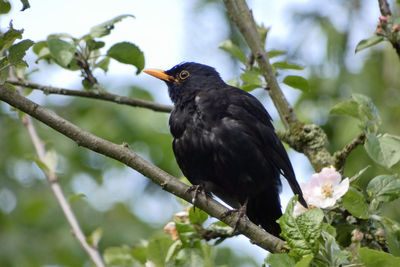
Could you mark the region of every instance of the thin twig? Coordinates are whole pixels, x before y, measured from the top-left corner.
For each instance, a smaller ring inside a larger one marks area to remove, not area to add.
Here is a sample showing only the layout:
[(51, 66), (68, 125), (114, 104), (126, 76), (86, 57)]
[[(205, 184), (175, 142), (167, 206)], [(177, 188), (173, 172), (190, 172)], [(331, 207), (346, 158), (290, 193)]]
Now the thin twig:
[[(96, 248), (92, 246), (87, 243), (85, 235), (81, 229), (76, 217), (64, 195), (59, 183), (58, 183), (56, 174), (52, 170), (47, 171), (43, 171), (59, 204), (60, 204), (62, 210), (72, 229), (72, 233), (84, 249), (97, 267), (106, 267), (99, 252)], [(34, 145), (35, 149), (40, 161), (45, 162), (45, 156), (46, 152), (43, 143), (40, 139), (33, 124), (32, 120), (27, 114), (23, 120), (24, 125), (26, 126), (30, 137)]]
[(380, 11), (383, 16), (387, 16), (392, 14), (391, 13), (390, 7), (387, 1), (388, 0), (378, 0), (379, 4)]
[(335, 168), (338, 170), (342, 171), (344, 168), (345, 163), (346, 159), (351, 152), (353, 150), (358, 146), (364, 144), (366, 137), (365, 133), (361, 132), (348, 144), (341, 151), (337, 151), (334, 155)]
[[(50, 111), (9, 89), (4, 86), (0, 85), (0, 99), (14, 107), (28, 114), (71, 139), (79, 145), (119, 161), (136, 170), (153, 181), (167, 191), (191, 203), (194, 196), (195, 192), (188, 190), (190, 188), (185, 184), (156, 166), (148, 162), (132, 151), (125, 145), (118, 145), (103, 139), (81, 129), (75, 125)], [(278, 253), (284, 250), (284, 242), (278, 238), (268, 233), (248, 220), (239, 220), (238, 230), (259, 246), (273, 253)], [(210, 215), (233, 227), (234, 227), (239, 218), (237, 212), (227, 216), (228, 209), (213, 199), (205, 195), (201, 194), (196, 197), (196, 205)]]
[[(380, 10), (382, 17), (381, 16), (376, 34), (386, 37), (389, 42), (391, 43), (397, 54), (400, 59), (400, 46), (399, 29), (399, 25), (396, 21), (392, 19), (392, 12), (391, 12), (389, 4), (387, 0), (378, 0)], [(384, 18), (386, 19), (384, 20), (380, 20)]]
[(164, 105), (149, 101), (123, 96), (118, 95), (105, 92), (101, 92), (93, 90), (92, 91), (74, 90), (68, 89), (49, 86), (46, 86), (28, 81), (14, 80), (7, 80), (7, 83), (32, 89), (37, 89), (42, 91), (46, 94), (55, 94), (71, 96), (75, 96), (103, 100), (117, 103), (137, 107), (141, 107), (150, 109), (156, 111), (165, 112), (169, 112), (172, 110), (172, 106)]
[[(63, 212), (70, 226), (71, 226), (72, 232), (75, 237), (80, 244), (87, 253), (97, 267), (105, 267), (105, 264), (97, 248), (88, 244), (85, 236), (74, 213), (73, 212), (71, 207), (66, 199), (61, 187), (58, 182), (57, 177), (54, 171), (48, 165), (49, 169), (42, 169), (43, 172), (57, 200), (60, 205)], [(32, 120), (30, 116), (25, 114), (22, 120), (23, 123), (26, 127), (29, 135), (35, 148), (38, 157), (40, 161), (46, 164), (46, 150), (44, 144), (40, 139)], [(15, 73), (13, 69), (10, 69), (9, 76), (15, 79), (17, 78)], [(17, 92), (22, 96), (22, 88), (18, 85)]]

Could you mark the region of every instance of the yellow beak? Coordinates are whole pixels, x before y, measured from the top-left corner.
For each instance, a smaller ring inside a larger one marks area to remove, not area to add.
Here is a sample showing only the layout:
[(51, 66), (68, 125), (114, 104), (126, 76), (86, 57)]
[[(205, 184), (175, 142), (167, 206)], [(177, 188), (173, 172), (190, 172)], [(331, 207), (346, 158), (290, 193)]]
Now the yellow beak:
[(162, 80), (166, 81), (167, 82), (177, 82), (177, 79), (174, 77), (169, 75), (162, 70), (158, 69), (144, 69), (143, 72), (150, 75)]

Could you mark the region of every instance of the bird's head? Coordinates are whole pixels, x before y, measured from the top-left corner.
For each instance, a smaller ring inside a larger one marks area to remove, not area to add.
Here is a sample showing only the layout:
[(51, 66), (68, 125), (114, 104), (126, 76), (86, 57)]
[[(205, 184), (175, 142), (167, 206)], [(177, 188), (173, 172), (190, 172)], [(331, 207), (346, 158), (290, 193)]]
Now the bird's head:
[(176, 104), (195, 97), (198, 92), (201, 91), (217, 88), (219, 84), (224, 84), (218, 72), (213, 67), (192, 62), (188, 62), (186, 63), (178, 64), (169, 70), (165, 71), (157, 69), (145, 69), (144, 72), (157, 78), (163, 80), (167, 83), (171, 100)]

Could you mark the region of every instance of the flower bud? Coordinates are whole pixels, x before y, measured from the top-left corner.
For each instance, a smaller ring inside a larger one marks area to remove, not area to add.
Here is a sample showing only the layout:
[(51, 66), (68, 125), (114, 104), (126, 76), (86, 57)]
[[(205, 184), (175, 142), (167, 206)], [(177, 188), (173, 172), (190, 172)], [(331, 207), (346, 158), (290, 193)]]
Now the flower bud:
[(179, 237), (179, 233), (177, 232), (175, 222), (170, 222), (163, 228), (165, 229), (163, 229), (166, 234), (170, 234), (173, 241), (177, 240)]
[(359, 242), (364, 238), (364, 234), (358, 230), (356, 229), (352, 231), (352, 239), (351, 237), (352, 242)]

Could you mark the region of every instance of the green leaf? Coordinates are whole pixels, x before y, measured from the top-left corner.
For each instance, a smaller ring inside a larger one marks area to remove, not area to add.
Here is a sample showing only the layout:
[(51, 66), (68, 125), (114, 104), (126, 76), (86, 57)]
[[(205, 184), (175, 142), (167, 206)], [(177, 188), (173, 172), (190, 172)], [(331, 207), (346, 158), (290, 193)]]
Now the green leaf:
[(71, 203), (71, 204), (78, 200), (78, 199), (85, 198), (86, 196), (85, 194), (81, 193), (79, 194), (75, 194), (70, 197), (69, 198), (69, 203)]
[(243, 90), (250, 91), (256, 88), (264, 87), (263, 86), (264, 84), (261, 78), (260, 77), (260, 73), (256, 71), (252, 70), (247, 70), (241, 75), (241, 79), (244, 83), (244, 85), (242, 87)]
[(285, 238), (291, 248), (291, 252), (298, 256), (302, 256), (311, 255), (317, 252), (318, 248), (318, 239), (321, 233), (322, 227), (322, 222), (324, 215), (321, 209), (315, 208), (310, 210), (303, 213), (297, 217), (293, 217), (293, 209), (295, 205), (297, 200), (297, 196), (292, 198), (287, 207), (285, 213), (278, 221), (281, 227), (282, 231), (281, 236)]
[(320, 246), (318, 255), (314, 258), (314, 262), (315, 266), (343, 266), (343, 264), (349, 264), (348, 259), (352, 255), (348, 251), (342, 250), (340, 248), (336, 242), (335, 237), (329, 234), (328, 232), (322, 231), (321, 233), (322, 239), (321, 246)]
[(11, 4), (6, 0), (0, 0), (0, 14), (5, 14), (9, 13), (9, 12), (11, 9)]
[(391, 168), (400, 161), (400, 141), (399, 137), (391, 135), (386, 134), (378, 137), (372, 134), (367, 134), (367, 138), (364, 146), (366, 150), (368, 155), (377, 163), (387, 168)]
[(30, 8), (30, 4), (29, 4), (28, 0), (21, 0), (22, 5), (23, 3), (23, 8), (20, 10), (23, 11), (27, 9)]
[(205, 265), (207, 259), (204, 254), (201, 248), (196, 247), (194, 248), (184, 248), (179, 251), (174, 260), (173, 264), (168, 265), (168, 266), (179, 267), (206, 266)]
[(147, 247), (139, 245), (138, 247), (136, 244), (131, 251), (132, 256), (137, 260), (143, 264), (145, 264), (147, 259), (146, 260), (147, 252)]
[(265, 45), (266, 41), (267, 35), (270, 29), (270, 27), (265, 27), (264, 25), (258, 26), (260, 25), (256, 25), (257, 30), (261, 40), (264, 45)]
[(269, 50), (267, 53), (269, 57), (269, 58), (273, 58), (278, 56), (286, 54), (286, 51), (282, 50), (276, 50), (272, 49), (274, 50)]
[(368, 166), (364, 168), (358, 172), (350, 178), (349, 179), (351, 182), (351, 184), (355, 183), (365, 172), (367, 170), (371, 167), (369, 164)]
[(383, 226), (385, 233), (386, 241), (388, 245), (389, 251), (395, 256), (400, 256), (400, 224), (397, 222), (386, 217), (381, 217), (381, 220), (379, 221)]
[(159, 237), (154, 239), (149, 242), (147, 249), (147, 259), (154, 263), (156, 267), (164, 267), (165, 265), (165, 261), (169, 248), (172, 244), (173, 242), (169, 237), (165, 236), (166, 237)]
[(49, 37), (47, 41), (47, 42), (50, 52), (51, 55), (54, 59), (61, 67), (68, 68), (71, 62), (74, 58), (76, 47), (72, 44), (68, 42), (62, 40), (56, 37)]
[(296, 64), (288, 63), (287, 61), (283, 61), (281, 62), (276, 62), (272, 64), (275, 68), (280, 69), (287, 69), (302, 70), (305, 68), (301, 66)]
[(366, 202), (364, 197), (359, 191), (352, 187), (349, 187), (349, 189), (346, 194), (342, 197), (343, 204), (345, 209), (351, 213), (354, 217), (362, 219), (368, 219), (368, 205)]
[(294, 266), (296, 262), (295, 258), (294, 258), (288, 254), (271, 254), (270, 253), (265, 261), (270, 267), (292, 267)]
[(192, 246), (192, 245), (194, 242), (199, 240), (199, 236), (197, 231), (196, 230), (193, 225), (186, 223), (175, 222), (177, 232), (179, 233), (179, 238), (182, 242), (183, 246)]
[(0, 69), (3, 71), (0, 71), (0, 84), (4, 84), (8, 78), (9, 74), (9, 71), (5, 71), (12, 65), (9, 65), (9, 62), (7, 57), (4, 57), (0, 59)]
[(54, 172), (56, 171), (57, 163), (58, 163), (58, 159), (57, 152), (53, 149), (49, 149), (51, 150), (46, 151), (45, 158), (44, 157), (44, 162), (46, 165), (49, 171)]
[(14, 43), (16, 39), (21, 39), (22, 37), (23, 30), (16, 30), (12, 28), (12, 24), (10, 28), (7, 32), (0, 36), (0, 50), (1, 54), (5, 49), (7, 49)]
[(246, 57), (244, 53), (240, 50), (240, 48), (229, 39), (220, 44), (219, 48), (227, 52), (244, 64), (246, 64)]
[(309, 90), (309, 84), (307, 80), (308, 79), (302, 78), (304, 77), (298, 76), (289, 75), (284, 78), (283, 83), (284, 83), (294, 88), (299, 89), (304, 92), (308, 92)]
[(87, 236), (87, 242), (91, 245), (95, 247), (97, 247), (102, 237), (103, 233), (103, 229), (99, 227), (92, 232), (88, 238)]
[(312, 260), (313, 260), (313, 256), (311, 255), (309, 255), (304, 257), (293, 266), (295, 267), (309, 267)]
[(37, 58), (36, 63), (42, 59), (49, 60), (52, 58), (50, 52), (49, 47), (48, 49), (47, 41), (42, 41), (35, 43), (35, 45), (33, 47), (33, 52), (38, 56), (38, 60)]
[(334, 114), (338, 114), (350, 116), (355, 118), (360, 119), (359, 109), (358, 108), (358, 104), (354, 101), (344, 101), (336, 104), (330, 111), (330, 113)]
[(43, 172), (49, 172), (49, 169), (47, 165), (37, 157), (33, 157), (32, 160), (36, 161), (35, 162), (38, 166)]
[(198, 208), (194, 208), (194, 206), (191, 206), (189, 210), (189, 219), (192, 224), (202, 225), (208, 218), (208, 214), (200, 209)]
[(132, 249), (125, 245), (121, 247), (110, 247), (106, 248), (104, 252), (103, 257), (107, 266), (141, 266), (139, 262), (133, 258), (132, 253)]
[(384, 39), (382, 36), (374, 35), (373, 36), (367, 39), (362, 40), (358, 43), (356, 47), (355, 52), (356, 53), (364, 49), (368, 48), (377, 44), (384, 40)]
[(90, 50), (88, 51), (93, 51), (104, 47), (105, 46), (105, 42), (101, 41), (97, 41), (93, 39), (89, 39), (86, 41), (87, 47)]
[(97, 38), (105, 36), (109, 34), (114, 27), (114, 24), (121, 21), (123, 19), (129, 17), (136, 18), (132, 15), (126, 15), (121, 15), (114, 18), (110, 20), (98, 25), (91, 28), (90, 33), (89, 35), (94, 38)]
[(134, 65), (137, 69), (137, 70), (136, 74), (140, 73), (140, 71), (144, 68), (145, 62), (144, 56), (142, 51), (134, 44), (127, 42), (123, 42), (115, 44), (107, 51), (107, 55), (112, 58), (122, 63)]
[(237, 77), (234, 78), (230, 80), (226, 81), (227, 84), (235, 87), (240, 87), (240, 85)]
[(371, 99), (371, 98), (361, 94), (353, 94), (352, 97), (358, 104), (359, 106), (360, 113), (365, 115), (369, 120), (377, 124), (381, 123), (380, 122), (380, 119), (378, 111), (376, 107), (373, 103)]
[(386, 164), (384, 156), (381, 148), (380, 145), (378, 137), (373, 134), (368, 133), (366, 136), (366, 140), (364, 146), (365, 150), (372, 160), (373, 160), (377, 163), (383, 166), (386, 166)]
[(266, 263), (269, 264), (270, 267), (293, 267), (295, 264), (296, 263), (295, 258), (287, 254), (271, 254), (273, 253), (269, 254), (266, 260)]
[(393, 266), (400, 266), (400, 258), (384, 252), (371, 249), (364, 247), (358, 249), (359, 257), (362, 263), (367, 267), (374, 267)]
[(176, 257), (176, 256), (182, 248), (182, 241), (178, 239), (179, 240), (175, 240), (173, 244), (169, 247), (165, 260), (166, 263), (173, 262), (173, 261)]
[(34, 42), (28, 39), (26, 40), (24, 40), (18, 43), (13, 45), (9, 48), (9, 52), (8, 59), (11, 65), (12, 64), (16, 64), (22, 61), (26, 54), (26, 52), (34, 43)]
[(220, 221), (213, 223), (209, 226), (208, 225), (207, 230), (214, 232), (220, 235), (225, 235), (227, 236), (232, 234), (233, 230), (233, 228)]
[(379, 137), (379, 141), (381, 149), (387, 165), (390, 169), (392, 167), (400, 161), (400, 137), (387, 134), (383, 134), (385, 135)]
[(110, 61), (110, 57), (106, 56), (105, 58), (98, 62), (96, 62), (94, 68), (99, 68), (103, 70), (105, 72), (109, 71), (108, 70), (108, 68)]
[(359, 94), (352, 94), (352, 101), (339, 102), (332, 108), (331, 113), (346, 115), (354, 117), (358, 119), (362, 122), (362, 129), (369, 125), (377, 127), (380, 123), (380, 118), (376, 107), (370, 98), (366, 96)]
[(388, 202), (398, 198), (400, 197), (400, 179), (393, 175), (379, 175), (371, 180), (368, 185), (366, 190), (368, 194), (371, 198), (376, 199), (380, 201)]

